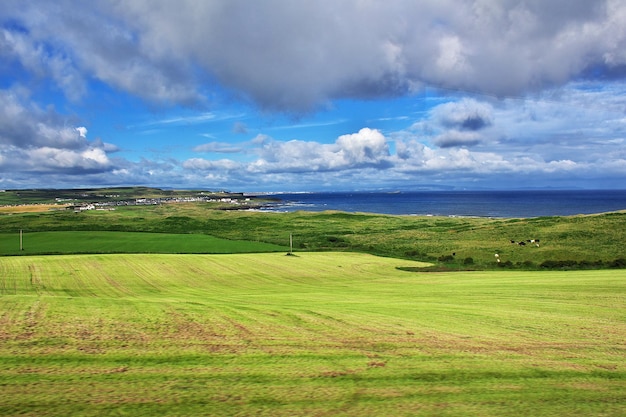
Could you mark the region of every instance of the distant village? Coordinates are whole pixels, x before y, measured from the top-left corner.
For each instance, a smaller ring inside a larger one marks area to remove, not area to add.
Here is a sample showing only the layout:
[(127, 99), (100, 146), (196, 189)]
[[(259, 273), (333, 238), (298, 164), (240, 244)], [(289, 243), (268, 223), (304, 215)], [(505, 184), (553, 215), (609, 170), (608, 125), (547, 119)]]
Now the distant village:
[[(64, 208), (67, 210), (73, 210), (79, 212), (90, 210), (115, 210), (116, 207), (123, 206), (141, 206), (180, 203), (201, 202), (212, 203), (219, 203), (231, 206), (230, 209), (257, 208), (264, 206), (261, 202), (248, 197), (239, 198), (223, 197), (217, 198), (213, 196), (196, 196), (194, 197), (171, 197), (149, 198), (139, 198), (124, 200), (119, 200), (92, 202), (89, 203), (83, 202), (79, 204), (69, 204)], [(57, 198), (56, 203), (68, 203), (69, 199)], [(119, 195), (107, 195), (108, 198), (119, 198)]]
[(275, 205), (277, 199), (265, 196), (261, 197), (237, 192), (221, 191), (167, 190), (144, 187), (118, 187), (120, 188), (96, 189), (38, 189), (16, 190), (0, 190), (0, 208), (11, 207), (22, 207), (45, 206), (50, 210), (70, 210), (78, 213), (93, 210), (114, 210), (118, 207), (127, 206), (150, 206), (166, 204), (187, 203), (206, 203), (211, 204), (213, 208), (221, 210), (241, 210), (260, 209)]

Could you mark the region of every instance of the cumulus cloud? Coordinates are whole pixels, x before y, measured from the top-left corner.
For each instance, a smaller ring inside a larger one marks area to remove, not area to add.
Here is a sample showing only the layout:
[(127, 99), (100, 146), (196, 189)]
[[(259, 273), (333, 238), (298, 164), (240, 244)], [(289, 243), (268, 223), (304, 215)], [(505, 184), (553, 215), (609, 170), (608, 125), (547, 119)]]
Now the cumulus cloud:
[(493, 111), (492, 106), (487, 103), (478, 101), (474, 99), (465, 98), (459, 101), (446, 103), (435, 107), (432, 112), (435, 118), (445, 127), (465, 131), (477, 131), (492, 125)]
[(468, 98), (464, 98), (458, 101), (453, 101), (442, 104), (435, 107), (430, 111), (429, 120), (420, 122), (421, 128), (431, 132), (440, 132), (432, 138), (432, 143), (441, 148), (460, 147), (469, 147), (477, 145), (484, 141), (486, 136), (485, 130), (493, 125), (493, 109), (491, 105), (487, 103)]
[(51, 109), (43, 110), (28, 101), (27, 97), (19, 90), (0, 90), (0, 167), (14, 171), (35, 172), (52, 172), (56, 170), (72, 173), (107, 171), (113, 165), (106, 153), (117, 150), (116, 146), (104, 143), (100, 140), (92, 141), (87, 140), (87, 130), (84, 126), (68, 127), (65, 118)]
[(336, 142), (345, 158), (350, 163), (356, 165), (378, 165), (385, 162), (385, 160), (389, 155), (389, 149), (385, 138), (380, 131), (367, 128), (363, 128), (357, 133), (340, 136)]
[(495, 136), (493, 126), (496, 121), (493, 107), (489, 103), (471, 98), (462, 98), (437, 105), (430, 109), (425, 118), (414, 123), (410, 130), (421, 136), (423, 140), (441, 148), (464, 147), (472, 147), (492, 141)]
[[(244, 185), (253, 181), (258, 184), (288, 181), (289, 174), (298, 174), (300, 182), (309, 182), (319, 185), (325, 181), (320, 178), (333, 176), (335, 185), (341, 176), (345, 182), (350, 176), (349, 171), (364, 172), (370, 170), (379, 171), (390, 167), (390, 155), (387, 140), (381, 132), (373, 129), (363, 128), (359, 132), (338, 137), (334, 144), (325, 144), (313, 141), (292, 140), (286, 142), (278, 141), (266, 135), (259, 135), (249, 142), (253, 148), (248, 151), (257, 157), (249, 162), (239, 162), (227, 159), (214, 160), (201, 158), (192, 158), (182, 162), (182, 167), (190, 175), (203, 180), (222, 181), (228, 180), (230, 184), (239, 183)], [(317, 176), (317, 181), (312, 179)]]
[(110, 162), (106, 154), (102, 149), (94, 148), (88, 148), (79, 151), (46, 147), (31, 149), (25, 151), (31, 170), (38, 171), (60, 170), (89, 171), (93, 170), (98, 171), (109, 166)]
[(206, 92), (202, 82), (213, 79), (266, 108), (299, 112), (338, 98), (384, 97), (410, 93), (426, 85), (505, 96), (518, 95), (565, 83), (573, 79), (610, 76), (623, 78), (626, 74), (626, 4), (616, 0), (593, 1), (581, 0), (539, 2), (517, 1), (496, 2), (451, 0), (418, 2), (402, 0), (383, 2), (337, 1), (327, 0), (294, 4), (272, 0), (215, 2), (152, 0), (89, 3), (66, 0), (58, 2), (7, 2), (2, 16), (19, 22), (19, 28), (9, 25), (0, 38), (5, 56), (11, 56), (31, 71), (47, 70), (67, 93), (80, 96), (88, 76), (149, 100), (187, 104), (202, 102)]
[(357, 133), (340, 136), (333, 144), (325, 144), (296, 140), (285, 142), (274, 141), (265, 137), (259, 142), (263, 145), (256, 151), (260, 158), (250, 168), (256, 171), (264, 171), (273, 172), (279, 170), (288, 170), (295, 172), (333, 171), (366, 167), (382, 167), (388, 164), (389, 151), (386, 139), (378, 130), (363, 128)]

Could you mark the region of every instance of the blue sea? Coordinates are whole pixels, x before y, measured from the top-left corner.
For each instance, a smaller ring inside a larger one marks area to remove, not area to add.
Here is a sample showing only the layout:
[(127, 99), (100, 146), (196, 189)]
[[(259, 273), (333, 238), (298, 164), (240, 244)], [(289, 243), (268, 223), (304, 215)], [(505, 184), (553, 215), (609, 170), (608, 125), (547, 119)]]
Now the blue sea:
[(311, 211), (337, 210), (348, 212), (360, 212), (401, 215), (465, 216), (470, 217), (521, 218), (548, 216), (560, 216), (597, 213), (622, 210), (626, 210), (626, 190), (539, 190), (525, 191), (425, 191), (403, 192), (348, 192), (284, 193), (271, 195), (281, 200), (267, 209), (275, 211), (291, 212), (300, 210)]

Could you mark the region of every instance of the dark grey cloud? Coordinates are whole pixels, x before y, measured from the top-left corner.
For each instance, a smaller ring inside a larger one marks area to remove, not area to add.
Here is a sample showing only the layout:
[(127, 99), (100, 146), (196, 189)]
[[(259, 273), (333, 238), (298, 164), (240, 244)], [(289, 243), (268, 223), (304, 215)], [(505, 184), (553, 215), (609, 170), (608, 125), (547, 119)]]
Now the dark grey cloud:
[(454, 102), (446, 103), (436, 107), (432, 112), (442, 126), (446, 128), (455, 129), (463, 131), (478, 131), (492, 125), (493, 113), (493, 108), (487, 103), (478, 101), (471, 99), (464, 99), (458, 102)]
[(481, 137), (473, 132), (467, 132), (454, 130), (450, 130), (441, 135), (437, 136), (434, 140), (434, 144), (442, 148), (446, 148), (464, 146), (475, 146), (481, 142)]
[(0, 145), (9, 145), (24, 148), (29, 147), (46, 146), (60, 148), (74, 149), (82, 147), (86, 141), (86, 129), (82, 127), (72, 127), (71, 122), (77, 122), (70, 117), (65, 117), (56, 112), (53, 108), (42, 109), (31, 102), (22, 89), (14, 90), (0, 90)]
[(20, 62), (28, 71), (46, 71), (65, 92), (75, 98), (84, 95), (85, 83), (91, 76), (116, 88), (151, 101), (191, 105), (204, 102), (215, 81), (267, 109), (296, 112), (310, 110), (335, 98), (372, 98), (409, 94), (427, 85), (502, 96), (521, 95), (582, 78), (623, 77), (626, 64), (626, 3), (613, 0), (524, 1), (392, 0), (384, 2), (340, 1), (329, 0), (292, 2), (276, 0), (210, 2), (155, 0), (81, 2), (66, 0), (56, 2), (8, 0), (0, 13), (4, 28), (2, 54)]

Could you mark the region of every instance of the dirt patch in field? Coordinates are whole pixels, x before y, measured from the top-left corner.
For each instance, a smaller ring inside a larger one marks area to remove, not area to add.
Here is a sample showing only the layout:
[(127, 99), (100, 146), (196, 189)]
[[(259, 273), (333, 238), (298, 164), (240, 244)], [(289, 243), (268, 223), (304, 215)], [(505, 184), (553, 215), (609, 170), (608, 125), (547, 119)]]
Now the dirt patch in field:
[(2, 332), (0, 335), (4, 339), (13, 339), (21, 341), (31, 340), (35, 337), (41, 322), (45, 320), (47, 305), (39, 300), (36, 300), (24, 314), (22, 318), (18, 323), (18, 328), (7, 333)]
[(169, 329), (172, 333), (171, 336), (175, 339), (181, 341), (187, 340), (188, 341), (194, 340), (199, 341), (210, 341), (219, 340), (223, 341), (225, 339), (225, 335), (219, 334), (209, 325), (198, 322), (194, 318), (189, 316), (174, 309), (168, 309), (168, 316), (173, 326)]
[(46, 204), (35, 204), (33, 205), (5, 206), (0, 207), (0, 213), (6, 214), (17, 213), (29, 213), (46, 212), (52, 210), (64, 210), (68, 207), (66, 205)]

